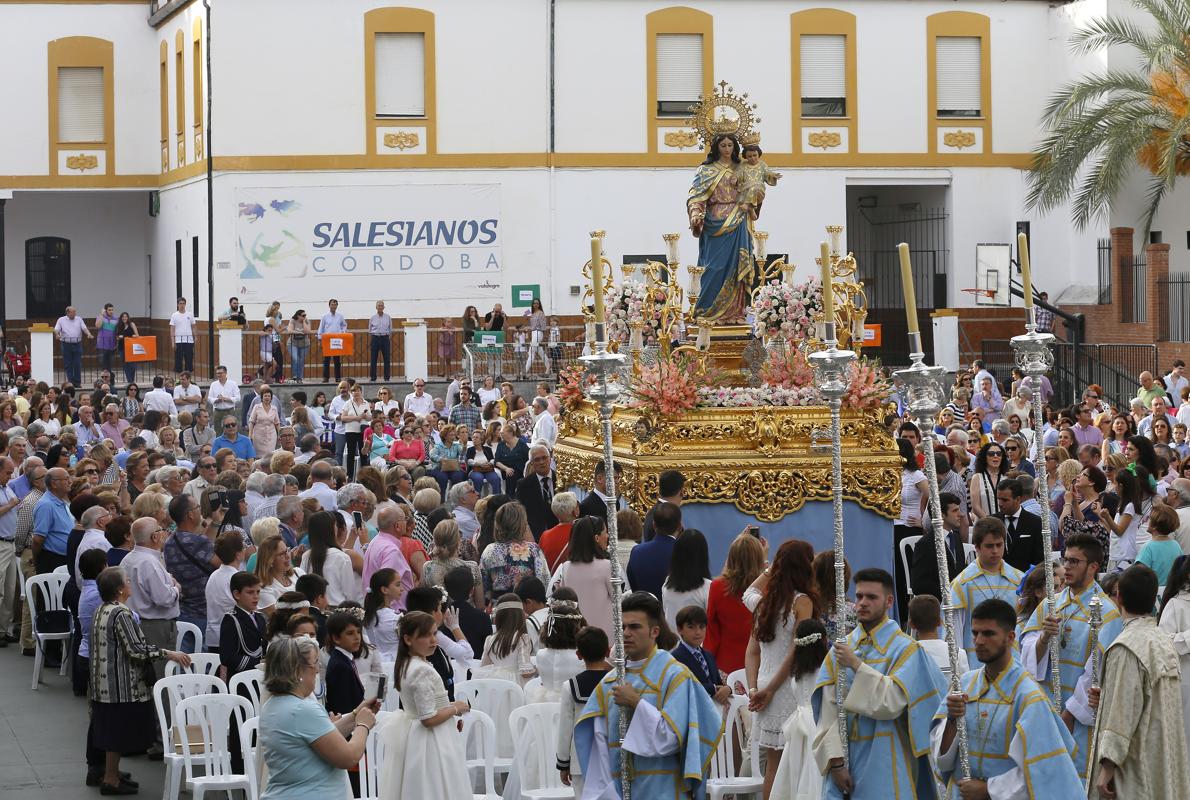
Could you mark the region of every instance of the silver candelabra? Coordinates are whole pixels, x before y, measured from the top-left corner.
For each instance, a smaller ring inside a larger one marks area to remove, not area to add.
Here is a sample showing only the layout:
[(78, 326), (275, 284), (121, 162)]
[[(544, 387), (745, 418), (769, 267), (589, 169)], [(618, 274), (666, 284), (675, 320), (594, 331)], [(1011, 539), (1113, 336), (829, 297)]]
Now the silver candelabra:
[[(928, 488), (930, 521), (934, 536), (934, 544), (940, 587), (945, 636), (948, 651), (950, 694), (960, 694), (962, 690), (958, 666), (958, 644), (955, 633), (955, 619), (956, 607), (952, 601), (947, 565), (943, 519), (937, 473), (932, 445), (934, 424), (946, 396), (944, 384), (945, 367), (926, 365), (920, 332), (910, 332), (911, 367), (893, 373), (897, 382), (904, 387), (906, 404), (919, 430)], [(971, 776), (965, 716), (956, 719), (960, 780), (968, 780)]]
[[(1016, 365), (1028, 379), (1032, 397), (1033, 420), (1036, 433), (1034, 437), (1035, 451), (1033, 463), (1044, 466), (1044, 450), (1040, 433), (1042, 421), (1042, 379), (1053, 367), (1054, 359), (1051, 347), (1056, 338), (1051, 334), (1039, 332), (1036, 327), (1036, 309), (1030, 303), (1026, 310), (1026, 333), (1011, 339)], [(1052, 534), (1050, 514), (1043, 509), (1041, 516), (1047, 615), (1056, 614), (1055, 581), (1052, 553)], [(1055, 711), (1061, 711), (1060, 646), (1059, 640), (1056, 636), (1051, 639), (1049, 649), (1052, 701)], [(1043, 466), (1037, 469), (1037, 496), (1043, 504), (1048, 503), (1049, 490), (1046, 471)]]
[[(626, 664), (622, 623), (621, 599), (623, 594), (623, 579), (617, 554), (618, 536), (615, 475), (613, 461), (613, 444), (612, 417), (615, 402), (624, 390), (619, 377), (626, 361), (625, 355), (609, 352), (605, 324), (596, 323), (594, 352), (578, 359), (597, 380), (586, 388), (586, 395), (598, 405), (601, 424), (607, 500), (607, 528), (609, 539), (612, 597), (613, 659), (617, 683), (624, 683), (626, 676)], [(622, 793), (623, 800), (631, 800), (631, 779), (628, 753), (620, 746)], [(622, 707), (619, 717), (619, 737), (622, 745), (630, 720), (630, 711)]]
[[(832, 459), (832, 484), (834, 544), (836, 645), (844, 645), (849, 632), (847, 624), (843, 513), (842, 459), (841, 430), (841, 409), (842, 399), (847, 390), (847, 370), (857, 356), (852, 350), (839, 350), (835, 321), (829, 318), (825, 323), (825, 349), (810, 354), (809, 359), (813, 366), (820, 389), (828, 403), (831, 417), (830, 440)], [(845, 768), (849, 769), (848, 725), (844, 705), (846, 686), (843, 666), (836, 657), (835, 701), (841, 748)], [(831, 291), (830, 287), (824, 287), (824, 291)]]

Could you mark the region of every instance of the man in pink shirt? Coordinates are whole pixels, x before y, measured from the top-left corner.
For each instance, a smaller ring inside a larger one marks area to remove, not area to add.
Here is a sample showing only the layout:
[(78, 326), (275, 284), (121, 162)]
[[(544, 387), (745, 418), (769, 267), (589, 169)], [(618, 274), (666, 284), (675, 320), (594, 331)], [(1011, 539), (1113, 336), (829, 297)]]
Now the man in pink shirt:
[(398, 506), (390, 506), (381, 510), (378, 519), (378, 534), (370, 542), (365, 553), (362, 577), (365, 590), (369, 587), (372, 574), (381, 569), (388, 568), (395, 570), (400, 578), (402, 589), (402, 596), (392, 605), (395, 611), (404, 611), (408, 592), (414, 587), (414, 578), (412, 570), (402, 551), (399, 539), (405, 525), (405, 519), (402, 509)]

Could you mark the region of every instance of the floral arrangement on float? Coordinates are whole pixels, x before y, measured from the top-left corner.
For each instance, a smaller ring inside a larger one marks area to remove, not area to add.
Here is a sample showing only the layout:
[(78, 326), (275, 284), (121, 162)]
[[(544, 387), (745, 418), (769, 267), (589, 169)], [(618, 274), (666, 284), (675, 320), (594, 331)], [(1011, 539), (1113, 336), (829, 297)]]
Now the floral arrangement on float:
[(792, 285), (774, 278), (756, 290), (749, 310), (753, 319), (753, 335), (762, 339), (782, 338), (795, 344), (812, 336), (816, 319), (823, 314), (822, 284), (820, 280), (812, 278), (804, 282)]
[(584, 399), (586, 387), (594, 383), (596, 379), (594, 375), (589, 373), (581, 363), (566, 367), (560, 372), (559, 377), (557, 395), (562, 412), (572, 411), (580, 405)]
[(620, 285), (613, 287), (607, 296), (607, 314), (608, 336), (613, 341), (618, 341), (621, 347), (627, 347), (630, 342), (630, 323), (639, 320), (645, 323), (643, 330), (643, 347), (655, 347), (659, 344), (662, 321), (662, 313), (667, 301), (667, 289), (663, 286), (649, 287), (644, 281), (626, 278)]

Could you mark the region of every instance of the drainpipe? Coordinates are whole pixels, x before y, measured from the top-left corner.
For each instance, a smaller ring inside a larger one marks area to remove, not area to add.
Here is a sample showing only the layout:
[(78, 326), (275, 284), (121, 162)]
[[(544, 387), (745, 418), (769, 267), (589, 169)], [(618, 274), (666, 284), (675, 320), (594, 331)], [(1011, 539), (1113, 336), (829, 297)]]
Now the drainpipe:
[[(551, 263), (557, 263), (556, 240), (556, 199), (555, 144), (556, 111), (555, 92), (555, 59), (556, 49), (555, 45), (556, 25), (556, 0), (549, 0), (548, 15), (548, 92), (549, 114), (548, 149), (547, 155), (548, 165), (548, 190), (549, 218), (548, 225), (549, 251)], [(547, 269), (547, 290), (552, 296), (553, 280), (553, 272)]]
[(211, 16), (210, 0), (203, 0), (205, 11), (205, 66), (207, 95), (206, 102), (205, 154), (206, 158), (207, 220), (207, 270), (208, 296), (207, 300), (208, 316), (208, 357), (212, 378), (216, 364), (214, 297), (213, 218), (213, 166), (212, 143), (212, 101)]

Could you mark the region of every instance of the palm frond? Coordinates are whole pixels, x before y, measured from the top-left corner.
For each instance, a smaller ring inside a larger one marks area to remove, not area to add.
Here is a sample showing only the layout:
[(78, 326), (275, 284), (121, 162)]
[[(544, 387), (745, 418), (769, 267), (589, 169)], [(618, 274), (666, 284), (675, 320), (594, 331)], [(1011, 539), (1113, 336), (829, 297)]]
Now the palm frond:
[(1091, 21), (1073, 34), (1071, 41), (1071, 49), (1077, 54), (1085, 54), (1114, 46), (1131, 47), (1146, 56), (1152, 45), (1150, 34), (1129, 20), (1116, 17), (1104, 17)]

